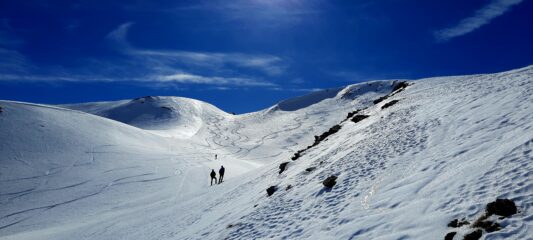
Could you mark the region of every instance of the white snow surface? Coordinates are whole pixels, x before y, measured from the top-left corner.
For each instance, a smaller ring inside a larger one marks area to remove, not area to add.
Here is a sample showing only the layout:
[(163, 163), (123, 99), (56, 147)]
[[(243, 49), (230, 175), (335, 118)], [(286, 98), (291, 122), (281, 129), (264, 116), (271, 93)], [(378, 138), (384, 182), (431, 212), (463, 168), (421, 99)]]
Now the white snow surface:
[[(455, 229), (446, 226), (450, 220), (463, 217), (472, 222), (483, 214), (486, 204), (498, 198), (509, 198), (516, 202), (520, 212), (506, 219), (493, 218), (504, 228), (492, 233), (483, 232), (482, 239), (532, 239), (533, 152), (533, 66), (501, 73), (410, 80), (407, 88), (376, 104), (372, 101), (389, 93), (398, 81), (375, 81), (328, 90), (281, 102), (268, 109), (236, 116), (225, 113), (212, 105), (195, 100), (175, 97), (145, 97), (134, 100), (53, 106), (0, 100), (0, 239), (401, 239), (443, 239), (447, 232), (457, 231), (456, 240), (474, 229), (467, 226)], [(296, 161), (290, 161), (293, 153), (312, 144), (314, 135), (319, 135), (338, 123), (341, 130), (306, 151)], [(225, 180), (222, 184), (210, 186), (208, 173), (222, 165), (226, 168)], [(370, 117), (359, 122), (344, 121), (348, 113), (357, 109)], [(321, 182), (330, 175), (338, 176), (337, 183), (332, 189), (324, 188)], [(279, 189), (268, 198), (265, 190), (271, 185)], [(286, 171), (279, 174), (278, 165), (289, 161)], [(383, 104), (399, 99), (398, 104), (382, 109)]]

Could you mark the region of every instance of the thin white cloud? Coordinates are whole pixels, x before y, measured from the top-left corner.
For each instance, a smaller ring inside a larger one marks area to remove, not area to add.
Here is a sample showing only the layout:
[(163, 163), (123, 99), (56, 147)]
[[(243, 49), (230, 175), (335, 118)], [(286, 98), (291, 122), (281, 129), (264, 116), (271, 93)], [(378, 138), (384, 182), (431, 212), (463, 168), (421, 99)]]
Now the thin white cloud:
[(276, 86), (275, 84), (268, 82), (261, 81), (254, 79), (249, 78), (231, 77), (206, 76), (202, 76), (183, 72), (179, 72), (174, 74), (168, 75), (155, 76), (154, 79), (161, 82), (173, 82), (178, 83), (199, 84), (222, 85), (247, 86)]
[(127, 36), (129, 29), (133, 24), (133, 22), (128, 22), (120, 25), (109, 33), (107, 34), (106, 38), (110, 40), (115, 44), (122, 49), (129, 49), (130, 47), (129, 43), (127, 41)]
[(258, 70), (270, 75), (278, 75), (283, 73), (286, 68), (282, 63), (282, 59), (279, 57), (271, 55), (257, 55), (237, 53), (215, 53), (201, 52), (181, 51), (143, 50), (135, 49), (131, 48), (126, 51), (126, 53), (137, 56), (158, 58), (162, 61), (180, 62), (181, 64), (190, 65), (215, 69), (216, 68), (222, 68), (227, 65)]
[(34, 74), (16, 73), (9, 73), (5, 74), (0, 72), (0, 81), (6, 81), (29, 82), (109, 82), (132, 81), (140, 81), (145, 80), (140, 78), (118, 78), (105, 76), (93, 75), (83, 75), (67, 74), (69, 73), (54, 75), (49, 74), (43, 75)]
[(272, 83), (250, 78), (211, 76), (204, 76), (183, 72), (166, 75), (159, 75), (140, 77), (115, 77), (92, 75), (73, 75), (69, 74), (55, 75), (43, 75), (21, 74), (4, 74), (0, 73), (0, 81), (37, 82), (119, 82), (142, 83), (150, 82), (159, 86), (179, 84), (196, 84), (220, 86), (243, 87), (276, 87), (277, 85)]
[(434, 33), (435, 38), (439, 41), (447, 41), (453, 38), (467, 34), (491, 22), (492, 20), (510, 10), (512, 6), (516, 5), (524, 1), (522, 0), (492, 0), (491, 2), (475, 12), (473, 16), (463, 19), (455, 26), (444, 29), (439, 30)]
[(170, 50), (139, 49), (134, 47), (128, 42), (127, 37), (128, 32), (133, 24), (131, 21), (120, 25), (108, 34), (106, 38), (112, 41), (119, 50), (128, 55), (151, 61), (152, 65), (158, 63), (163, 66), (175, 63), (179, 63), (183, 65), (193, 66), (205, 68), (205, 70), (215, 70), (234, 67), (251, 69), (263, 72), (269, 75), (280, 75), (285, 71), (286, 67), (283, 63), (283, 59), (277, 56), (262, 54), (225, 53), (209, 52), (178, 51)]

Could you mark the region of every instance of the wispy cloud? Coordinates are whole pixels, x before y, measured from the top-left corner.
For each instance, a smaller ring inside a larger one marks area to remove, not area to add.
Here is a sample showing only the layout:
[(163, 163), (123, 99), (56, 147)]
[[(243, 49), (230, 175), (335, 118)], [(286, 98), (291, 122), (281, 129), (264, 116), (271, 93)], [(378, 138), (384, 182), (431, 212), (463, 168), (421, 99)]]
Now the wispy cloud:
[(180, 51), (175, 51), (149, 50), (129, 49), (126, 53), (133, 55), (145, 57), (152, 57), (167, 61), (176, 61), (186, 65), (193, 65), (202, 67), (217, 68), (222, 68), (227, 65), (244, 68), (247, 68), (261, 71), (269, 75), (277, 75), (281, 74), (285, 71), (286, 66), (282, 65), (282, 59), (279, 57), (271, 55), (254, 55), (238, 53), (214, 53), (202, 52)]
[(467, 34), (491, 22), (492, 20), (510, 10), (512, 6), (516, 5), (522, 2), (524, 0), (492, 0), (491, 2), (475, 12), (473, 16), (463, 19), (455, 26), (439, 30), (434, 33), (435, 38), (439, 41), (447, 41), (453, 38)]
[(287, 67), (284, 63), (282, 58), (277, 56), (261, 54), (227, 53), (182, 51), (170, 50), (141, 49), (132, 46), (127, 39), (128, 30), (133, 26), (133, 22), (127, 22), (119, 26), (108, 34), (106, 38), (110, 40), (119, 51), (131, 56), (150, 60), (152, 64), (157, 63), (163, 66), (178, 63), (182, 65), (201, 67), (205, 70), (219, 70), (228, 67), (244, 68), (263, 72), (272, 76), (282, 74)]
[(154, 75), (154, 79), (161, 82), (169, 82), (182, 83), (197, 84), (224, 85), (247, 86), (266, 86), (271, 87), (277, 85), (272, 83), (249, 78), (231, 77), (215, 77), (203, 76), (187, 73), (181, 72), (176, 74), (155, 76)]
[(158, 75), (142, 77), (114, 77), (94, 75), (73, 75), (69, 74), (63, 75), (45, 75), (23, 74), (4, 74), (0, 73), (0, 81), (48, 82), (133, 82), (142, 83), (149, 82), (161, 87), (170, 84), (175, 84), (179, 83), (184, 84), (201, 84), (219, 86), (226, 86), (226, 88), (235, 87), (254, 87), (258, 86), (267, 87), (276, 87), (277, 85), (272, 83), (249, 78), (226, 77), (214, 76), (202, 76), (184, 72), (168, 75)]
[(126, 49), (130, 48), (130, 46), (127, 40), (127, 36), (129, 29), (133, 24), (133, 22), (127, 22), (120, 25), (116, 28), (107, 34), (106, 39), (111, 40), (110, 42), (117, 45), (116, 46), (116, 47), (120, 47), (122, 49)]

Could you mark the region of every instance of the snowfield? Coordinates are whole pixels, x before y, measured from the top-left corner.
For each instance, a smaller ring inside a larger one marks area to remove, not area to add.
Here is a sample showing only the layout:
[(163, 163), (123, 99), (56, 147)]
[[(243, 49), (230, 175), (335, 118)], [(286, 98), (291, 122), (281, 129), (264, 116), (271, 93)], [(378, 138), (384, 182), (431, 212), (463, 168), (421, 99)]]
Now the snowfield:
[[(484, 214), (486, 204), (498, 198), (513, 199), (519, 212), (507, 218), (490, 217), (502, 227), (494, 232), (483, 231), (482, 239), (533, 239), (533, 178), (533, 66), (501, 73), (408, 80), (408, 87), (400, 87), (403, 80), (375, 81), (315, 92), (308, 95), (283, 101), (266, 110), (240, 115), (232, 115), (201, 101), (177, 97), (146, 97), (130, 100), (52, 106), (0, 100), (0, 239), (316, 239), (443, 239), (448, 232), (458, 232), (453, 239), (460, 239), (475, 229), (470, 225), (454, 228), (446, 226), (451, 220), (464, 218), (471, 223)], [(218, 170), (222, 164), (227, 169), (223, 184), (210, 186), (209, 171)], [(325, 188), (321, 181), (330, 176), (337, 176), (334, 188)], [(316, 143), (315, 138), (337, 124), (339, 129)], [(266, 189), (273, 185), (278, 189), (268, 197)], [(369, 116), (357, 122), (350, 120), (355, 115)], [(298, 150), (304, 150), (296, 160), (290, 160)], [(279, 164), (289, 162), (280, 174)]]

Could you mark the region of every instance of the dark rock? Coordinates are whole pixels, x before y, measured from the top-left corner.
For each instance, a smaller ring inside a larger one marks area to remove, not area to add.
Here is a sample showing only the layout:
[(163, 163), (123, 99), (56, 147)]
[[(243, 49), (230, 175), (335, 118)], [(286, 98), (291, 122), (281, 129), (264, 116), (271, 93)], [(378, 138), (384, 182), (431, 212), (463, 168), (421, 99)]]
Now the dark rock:
[(512, 215), (517, 213), (517, 208), (513, 200), (507, 199), (496, 199), (496, 201), (487, 204), (486, 208), (486, 212), (490, 215), (496, 214), (497, 215), (505, 217), (508, 217)]
[(332, 188), (336, 183), (336, 181), (337, 177), (335, 176), (331, 176), (327, 178), (323, 181), (323, 185), (328, 188)]
[(276, 190), (277, 192), (277, 186), (270, 186), (266, 191), (268, 196), (271, 196)]
[(385, 96), (379, 98), (373, 101), (374, 104), (377, 104), (385, 100), (389, 97), (389, 95), (385, 95)]
[(291, 157), (291, 161), (292, 159), (293, 161), (296, 160), (301, 156), (300, 153), (304, 151), (301, 150), (297, 152)]
[(228, 224), (227, 227), (228, 229), (234, 227), (240, 226), (243, 224), (241, 223), (237, 223), (233, 224)]
[(447, 226), (450, 227), (457, 228), (458, 226), (458, 219), (456, 219), (452, 220), (450, 223), (449, 222)]
[(393, 100), (389, 102), (384, 104), (381, 108), (382, 109), (388, 108), (389, 107), (399, 102), (399, 100)]
[(450, 232), (447, 234), (446, 235), (444, 239), (447, 240), (453, 240), (453, 238), (456, 234), (456, 232)]
[(328, 131), (323, 133), (319, 136), (315, 136), (315, 140), (313, 144), (313, 146), (315, 146), (319, 144), (320, 142), (324, 140), (331, 135), (337, 132), (341, 129), (341, 126), (337, 124), (329, 129)]
[(306, 168), (305, 171), (310, 172), (315, 170), (317, 168), (315, 167), (308, 167), (310, 168)]
[(328, 130), (328, 133), (331, 134), (338, 132), (341, 128), (341, 126), (337, 124), (338, 125), (336, 125), (332, 127)]
[(172, 108), (165, 106), (163, 106), (160, 108), (165, 109), (171, 111), (172, 109)]
[(289, 184), (286, 188), (287, 191), (291, 189), (292, 187), (293, 186)]
[(355, 123), (356, 123), (361, 121), (369, 117), (368, 115), (356, 115), (350, 120)]
[(466, 240), (479, 240), (477, 239), (481, 238), (482, 234), (482, 230), (480, 229), (478, 229), (474, 231), (466, 235), (465, 235), (463, 239)]
[(286, 168), (289, 162), (284, 162), (280, 164), (279, 167), (280, 171), (279, 172), (280, 175), (283, 171), (285, 171)]
[(458, 219), (455, 219), (451, 221), (448, 225), (448, 227), (456, 228), (461, 227), (461, 226), (470, 224), (469, 222), (463, 219), (464, 220), (459, 221)]
[(256, 204), (253, 206), (254, 208), (258, 206), (258, 204)]
[(0, 108), (0, 113), (4, 112), (3, 111), (3, 108), (1, 106)]
[(481, 228), (488, 232), (492, 232), (496, 231), (501, 230), (501, 226), (497, 223), (490, 221), (478, 221), (472, 226), (476, 228)]
[(392, 91), (394, 92), (401, 89), (402, 90), (406, 88), (406, 87), (410, 85), (405, 81), (401, 81), (401, 82), (396, 83), (394, 86)]
[(360, 112), (361, 110), (358, 109), (358, 110), (353, 111), (348, 113), (347, 117), (346, 118), (346, 119), (350, 119), (351, 118), (356, 114)]

